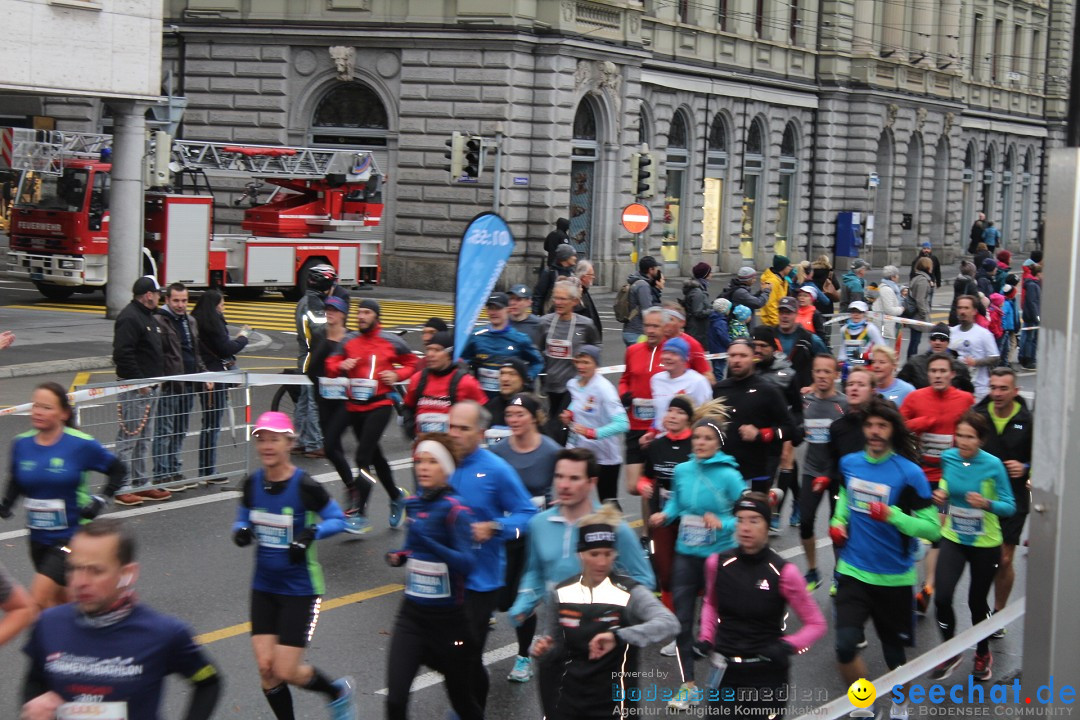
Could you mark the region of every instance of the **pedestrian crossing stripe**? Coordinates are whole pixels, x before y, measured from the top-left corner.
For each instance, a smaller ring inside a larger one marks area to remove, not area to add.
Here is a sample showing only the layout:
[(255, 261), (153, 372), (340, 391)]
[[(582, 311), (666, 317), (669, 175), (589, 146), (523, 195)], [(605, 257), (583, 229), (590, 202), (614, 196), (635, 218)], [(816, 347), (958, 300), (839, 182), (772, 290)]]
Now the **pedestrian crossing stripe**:
[[(226, 301), (226, 321), (232, 325), (249, 325), (258, 330), (295, 332), (295, 303), (284, 301)], [(384, 327), (420, 326), (430, 318), (438, 317), (452, 324), (454, 310), (452, 305), (444, 303), (429, 303), (394, 300), (379, 300), (381, 310), (380, 321)], [(104, 303), (52, 302), (6, 306), (11, 309), (63, 312), (103, 316), (106, 309)], [(351, 306), (353, 313), (359, 307), (359, 298), (351, 298)], [(482, 313), (481, 319), (487, 316)]]

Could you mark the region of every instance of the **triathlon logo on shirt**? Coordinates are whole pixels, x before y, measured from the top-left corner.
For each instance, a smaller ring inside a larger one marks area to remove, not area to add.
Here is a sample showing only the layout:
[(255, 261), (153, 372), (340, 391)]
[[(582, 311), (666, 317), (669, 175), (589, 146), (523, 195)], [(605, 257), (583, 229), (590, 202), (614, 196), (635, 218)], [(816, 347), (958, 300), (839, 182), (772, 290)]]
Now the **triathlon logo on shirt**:
[(49, 472), (64, 472), (64, 462), (63, 458), (55, 457), (50, 459), (49, 468)]
[(768, 580), (763, 578), (758, 585), (758, 589), (766, 591), (770, 590), (770, 586)]
[(37, 463), (33, 460), (21, 460), (19, 466), (20, 470), (29, 472), (35, 470)]
[(143, 665), (135, 663), (135, 658), (131, 657), (123, 658), (119, 657), (105, 658), (99, 658), (87, 656), (66, 655), (60, 651), (47, 656), (45, 667), (47, 673), (58, 675), (74, 675), (82, 678), (121, 679), (140, 677), (143, 673)]

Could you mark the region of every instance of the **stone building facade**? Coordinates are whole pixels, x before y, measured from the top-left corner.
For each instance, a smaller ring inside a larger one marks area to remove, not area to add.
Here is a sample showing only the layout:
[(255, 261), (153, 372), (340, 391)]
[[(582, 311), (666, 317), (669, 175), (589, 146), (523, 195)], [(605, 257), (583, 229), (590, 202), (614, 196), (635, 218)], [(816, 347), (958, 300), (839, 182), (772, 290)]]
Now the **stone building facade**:
[[(467, 220), (494, 204), (493, 152), (477, 183), (450, 182), (443, 151), (453, 131), (502, 139), (499, 207), (519, 242), (504, 280), (530, 282), (541, 257), (541, 242), (559, 216), (567, 216), (580, 252), (596, 260), (602, 284), (617, 287), (628, 271), (635, 239), (619, 225), (620, 210), (631, 201), (630, 156), (646, 143), (654, 156), (658, 195), (646, 201), (654, 221), (641, 240), (646, 251), (664, 259), (668, 274), (684, 274), (702, 258), (727, 272), (749, 263), (763, 268), (777, 251), (798, 260), (833, 253), (838, 213), (859, 212), (867, 243), (858, 251), (874, 263), (909, 262), (920, 242), (931, 241), (946, 261), (963, 254), (974, 215), (982, 210), (1001, 228), (1006, 248), (1033, 248), (1042, 211), (1046, 149), (1062, 144), (1073, 7), (1060, 0), (604, 0), (166, 0), (164, 62), (188, 102), (183, 137), (234, 142), (332, 145), (372, 149), (387, 175), (382, 264), (384, 282), (395, 286), (451, 289), (456, 247)], [(101, 108), (67, 100), (49, 107), (71, 129), (100, 122)], [(238, 222), (236, 211), (222, 205), (218, 223)]]

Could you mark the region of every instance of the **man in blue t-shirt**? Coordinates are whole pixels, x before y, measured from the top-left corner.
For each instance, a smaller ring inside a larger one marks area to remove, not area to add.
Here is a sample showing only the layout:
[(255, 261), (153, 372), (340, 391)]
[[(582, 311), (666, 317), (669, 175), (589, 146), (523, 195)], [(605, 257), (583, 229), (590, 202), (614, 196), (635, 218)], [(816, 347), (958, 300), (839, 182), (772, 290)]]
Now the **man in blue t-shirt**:
[(865, 662), (857, 655), (866, 619), (872, 619), (880, 638), (887, 666), (892, 670), (906, 662), (905, 646), (913, 641), (912, 588), (917, 578), (914, 556), (918, 537), (935, 542), (941, 531), (928, 480), (918, 464), (918, 443), (893, 405), (879, 396), (872, 399), (864, 412), (863, 422), (866, 450), (846, 455), (839, 462), (842, 485), (829, 532), (835, 545), (841, 548), (836, 569), (839, 583), (835, 600), (837, 661), (846, 684), (866, 676)]
[(165, 676), (178, 672), (193, 685), (186, 719), (203, 720), (211, 717), (222, 689), (218, 671), (183, 623), (138, 603), (133, 590), (139, 574), (133, 537), (121, 521), (105, 517), (80, 527), (71, 540), (68, 561), (68, 585), (76, 602), (44, 610), (23, 650), (31, 661), (23, 692), (22, 718), (26, 720), (52, 720), (66, 703), (97, 706), (99, 717), (122, 717), (141, 720), (158, 720)]

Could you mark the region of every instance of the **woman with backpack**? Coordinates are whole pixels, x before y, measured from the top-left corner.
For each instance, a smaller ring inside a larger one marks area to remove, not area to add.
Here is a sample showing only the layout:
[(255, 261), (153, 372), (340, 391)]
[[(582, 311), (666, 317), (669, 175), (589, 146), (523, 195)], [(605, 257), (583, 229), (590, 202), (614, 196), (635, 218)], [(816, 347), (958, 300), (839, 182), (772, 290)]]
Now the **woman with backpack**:
[[(912, 319), (924, 322), (928, 322), (930, 318), (933, 289), (930, 273), (932, 269), (932, 262), (929, 257), (920, 257), (915, 266), (915, 275), (912, 279), (909, 288), (909, 295), (915, 303), (915, 313)], [(922, 331), (912, 325), (907, 358), (917, 354), (921, 339)]]

